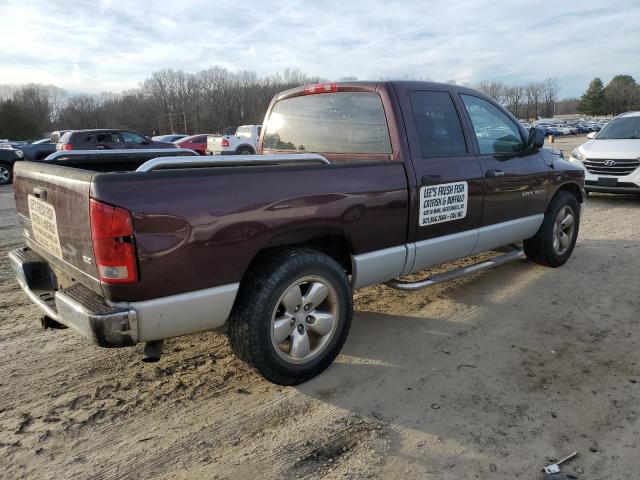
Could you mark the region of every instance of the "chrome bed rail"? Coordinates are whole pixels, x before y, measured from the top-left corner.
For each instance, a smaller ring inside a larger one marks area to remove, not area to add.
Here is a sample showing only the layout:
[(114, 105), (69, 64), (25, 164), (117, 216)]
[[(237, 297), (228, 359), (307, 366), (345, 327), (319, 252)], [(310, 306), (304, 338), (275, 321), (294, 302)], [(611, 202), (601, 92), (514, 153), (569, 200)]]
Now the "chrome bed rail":
[(268, 155), (222, 155), (190, 157), (163, 157), (151, 159), (137, 168), (136, 172), (147, 172), (160, 169), (179, 168), (218, 167), (249, 166), (286, 165), (300, 165), (312, 163), (331, 165), (331, 162), (321, 155), (315, 154), (270, 154)]

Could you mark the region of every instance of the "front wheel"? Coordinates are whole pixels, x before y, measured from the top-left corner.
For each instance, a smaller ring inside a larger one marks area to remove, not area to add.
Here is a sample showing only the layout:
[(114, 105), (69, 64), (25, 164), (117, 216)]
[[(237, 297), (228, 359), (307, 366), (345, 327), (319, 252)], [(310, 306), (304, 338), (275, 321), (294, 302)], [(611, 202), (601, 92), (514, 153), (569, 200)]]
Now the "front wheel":
[(283, 385), (299, 384), (319, 374), (331, 364), (340, 351), (347, 337), (352, 317), (352, 292), (345, 271), (335, 260), (317, 251), (297, 248), (278, 252), (262, 260), (242, 284), (239, 296), (229, 321), (228, 333), (231, 345), (237, 356), (255, 369), (269, 381)]
[(580, 217), (580, 206), (575, 195), (565, 191), (560, 191), (552, 200), (546, 212), (542, 225), (534, 236), (524, 241), (524, 251), (529, 259), (539, 264), (550, 267), (557, 267), (563, 265), (569, 258), (575, 246), (579, 229)]
[(11, 165), (4, 163), (0, 163), (0, 185), (6, 185), (11, 183), (12, 179), (12, 169)]

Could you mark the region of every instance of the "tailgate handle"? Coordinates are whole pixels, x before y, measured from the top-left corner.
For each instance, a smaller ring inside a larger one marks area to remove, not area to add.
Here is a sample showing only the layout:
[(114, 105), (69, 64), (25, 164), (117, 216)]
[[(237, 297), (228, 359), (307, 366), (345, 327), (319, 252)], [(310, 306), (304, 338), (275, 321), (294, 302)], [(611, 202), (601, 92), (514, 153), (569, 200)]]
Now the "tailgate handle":
[(45, 201), (47, 200), (47, 190), (43, 188), (39, 187), (35, 187), (33, 190), (33, 193), (35, 197)]

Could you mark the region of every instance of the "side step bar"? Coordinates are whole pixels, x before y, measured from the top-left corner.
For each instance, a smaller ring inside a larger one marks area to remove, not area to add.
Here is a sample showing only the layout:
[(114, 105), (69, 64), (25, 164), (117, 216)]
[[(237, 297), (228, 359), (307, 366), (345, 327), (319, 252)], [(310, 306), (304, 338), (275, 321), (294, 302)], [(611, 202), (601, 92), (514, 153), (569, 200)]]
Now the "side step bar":
[(524, 250), (514, 250), (507, 253), (495, 256), (488, 260), (469, 266), (456, 269), (421, 280), (415, 281), (405, 281), (396, 279), (386, 282), (386, 285), (392, 288), (403, 291), (415, 291), (423, 289), (439, 283), (450, 281), (474, 273), (490, 269), (498, 266), (525, 258)]

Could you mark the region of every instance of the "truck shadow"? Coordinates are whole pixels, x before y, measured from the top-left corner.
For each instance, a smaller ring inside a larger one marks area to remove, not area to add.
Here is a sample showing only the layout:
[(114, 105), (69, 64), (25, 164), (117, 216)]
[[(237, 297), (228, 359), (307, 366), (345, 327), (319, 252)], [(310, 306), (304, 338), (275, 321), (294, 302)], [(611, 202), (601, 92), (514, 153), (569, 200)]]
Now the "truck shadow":
[[(358, 414), (381, 419), (403, 432), (396, 446), (397, 454), (441, 466), (468, 463), (477, 471), (488, 473), (487, 465), (513, 455), (513, 473), (533, 472), (531, 462), (539, 468), (554, 449), (570, 448), (558, 439), (565, 430), (582, 429), (593, 432), (598, 421), (592, 414), (602, 408), (600, 398), (592, 393), (614, 388), (621, 383), (611, 372), (627, 372), (626, 362), (610, 352), (632, 347), (631, 333), (640, 303), (635, 294), (630, 295), (628, 284), (640, 267), (640, 237), (637, 242), (617, 240), (581, 241), (573, 257), (562, 269), (548, 269), (523, 261), (467, 278), (462, 288), (453, 286), (445, 296), (412, 313), (396, 303), (380, 312), (356, 311), (350, 336), (335, 364), (320, 376), (296, 388), (304, 395)], [(597, 440), (585, 436), (571, 441), (573, 450)], [(558, 427), (554, 419), (559, 416), (570, 419)], [(425, 295), (418, 291), (411, 296)]]

